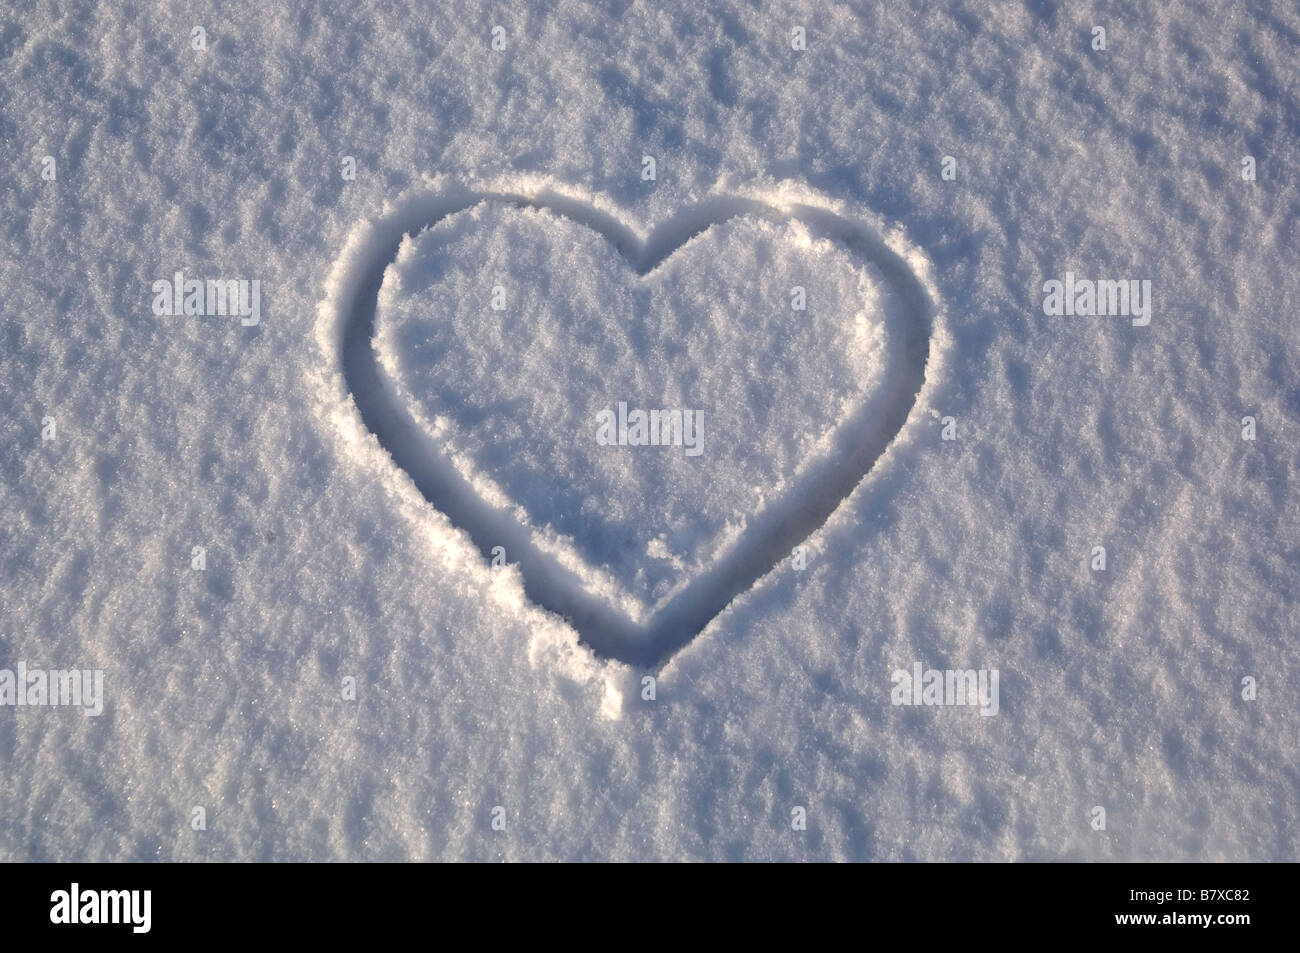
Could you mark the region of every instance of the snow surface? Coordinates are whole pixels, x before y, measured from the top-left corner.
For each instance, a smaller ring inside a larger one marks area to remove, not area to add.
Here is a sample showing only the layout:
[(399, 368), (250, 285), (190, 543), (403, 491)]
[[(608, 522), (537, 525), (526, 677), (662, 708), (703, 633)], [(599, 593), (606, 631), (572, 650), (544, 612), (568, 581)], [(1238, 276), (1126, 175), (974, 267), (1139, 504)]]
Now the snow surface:
[[(595, 231), (548, 212), (520, 212), (482, 205), (433, 227), (403, 249), (380, 290), (378, 348), (400, 385), (399, 400), (416, 406), (447, 451), (467, 455), (483, 481), (500, 472), (501, 497), (524, 506), (533, 522), (550, 526), (610, 569), (621, 569), (644, 599), (652, 599), (676, 578), (699, 570), (717, 554), (715, 540), (770, 498), (784, 497), (804, 460), (815, 457), (834, 429), (880, 382), (884, 351), (880, 324), (881, 294), (847, 254), (827, 241), (778, 236), (776, 227), (750, 219), (718, 224), (666, 260), (644, 281)], [(683, 448), (635, 450), (598, 443), (600, 413), (616, 418), (620, 401), (627, 410), (689, 411), (691, 427), (676, 439)], [(814, 309), (792, 310), (790, 288), (814, 288)], [(501, 312), (490, 309), (492, 288), (501, 288)]]
[[(1296, 591), (1300, 591), (1300, 342), (1296, 341), (1300, 15), (1292, 3), (713, 4), (560, 2), (533, 6), (325, 2), (293, 10), (251, 3), (124, 3), (10, 3), (0, 10), (0, 214), (8, 251), (0, 260), (0, 667), (103, 668), (105, 713), (0, 706), (0, 858), (11, 860), (461, 859), (1296, 860), (1300, 806)], [(706, 449), (597, 447), (590, 419), (622, 398), (639, 406), (704, 408)], [(553, 598), (641, 614), (685, 585), (703, 632), (628, 629), (595, 651), (542, 603)], [(1000, 671), (1000, 712), (891, 705), (891, 672), (913, 666)], [(1152, 280), (1153, 320), (1044, 315), (1041, 285), (1064, 275)], [(153, 281), (185, 275), (261, 281), (262, 320), (153, 314)], [(491, 565), (464, 521), (508, 511), (533, 528), (531, 572)], [(812, 496), (834, 512), (807, 540), (808, 568), (775, 560)], [(833, 486), (853, 452), (875, 465), (847, 499), (801, 489)], [(431, 507), (427, 477), (474, 490)], [(374, 358), (358, 345), (363, 301), (373, 302)], [(370, 426), (397, 396), (410, 420)], [(794, 283), (809, 286), (808, 312), (788, 310)], [(763, 547), (736, 544), (772, 513)], [(504, 313), (487, 304), (496, 284), (508, 289)], [(1108, 49), (1091, 49), (1092, 25), (1106, 26)]]

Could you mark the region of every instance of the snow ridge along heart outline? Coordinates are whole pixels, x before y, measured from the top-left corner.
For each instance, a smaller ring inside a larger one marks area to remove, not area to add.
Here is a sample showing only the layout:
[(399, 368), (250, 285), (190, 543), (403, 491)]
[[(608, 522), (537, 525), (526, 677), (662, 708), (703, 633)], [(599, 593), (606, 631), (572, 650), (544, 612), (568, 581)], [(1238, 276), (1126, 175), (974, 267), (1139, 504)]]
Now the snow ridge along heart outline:
[[(736, 598), (788, 557), (792, 549), (819, 529), (876, 465), (908, 421), (924, 384), (931, 355), (935, 311), (930, 290), (904, 256), (868, 225), (800, 193), (794, 201), (766, 196), (718, 195), (683, 210), (643, 234), (592, 202), (546, 186), (530, 189), (449, 186), (407, 198), (353, 234), (330, 279), (329, 293), (320, 306), (328, 345), (337, 349), (344, 385), (365, 427), (431, 505), (467, 534), (486, 559), (494, 546), (502, 546), (521, 572), (526, 596), (536, 605), (564, 617), (585, 644), (599, 655), (646, 669), (659, 665), (698, 634)], [(378, 299), (385, 271), (396, 258), (402, 240), (485, 201), (550, 211), (601, 234), (639, 276), (646, 276), (680, 248), (712, 226), (744, 215), (802, 224), (814, 237), (828, 239), (874, 269), (901, 306), (902, 317), (879, 388), (832, 431), (833, 451), (801, 471), (791, 492), (755, 512), (713, 563), (676, 590), (640, 625), (592, 591), (579, 572), (539, 545), (532, 528), (520, 521), (514, 508), (486, 501), (398, 400), (372, 345)]]

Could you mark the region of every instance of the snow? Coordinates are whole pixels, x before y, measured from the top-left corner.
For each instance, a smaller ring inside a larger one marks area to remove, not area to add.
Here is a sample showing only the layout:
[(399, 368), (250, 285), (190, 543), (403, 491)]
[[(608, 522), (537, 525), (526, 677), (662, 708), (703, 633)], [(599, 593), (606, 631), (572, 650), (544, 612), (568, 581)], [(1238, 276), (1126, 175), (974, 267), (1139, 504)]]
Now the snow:
[[(0, 668), (103, 670), (104, 713), (0, 704), (0, 858), (7, 860), (814, 860), (1296, 860), (1300, 783), (1296, 768), (1300, 414), (1296, 334), (1300, 16), (1285, 5), (1045, 4), (716, 4), (561, 3), (519, 10), (456, 0), (442, 5), (326, 2), (298, 12), (245, 3), (10, 4), (0, 14), (0, 213), (9, 252), (0, 259), (0, 612)], [(1000, 672), (998, 711), (891, 704), (892, 673), (915, 666)], [(1152, 281), (1152, 320), (1043, 313), (1043, 284), (1066, 276)], [(596, 412), (628, 406), (703, 410), (703, 449), (598, 444)], [(185, 277), (260, 281), (260, 317), (154, 314), (152, 283)], [(792, 286), (808, 288), (808, 310), (791, 309)]]

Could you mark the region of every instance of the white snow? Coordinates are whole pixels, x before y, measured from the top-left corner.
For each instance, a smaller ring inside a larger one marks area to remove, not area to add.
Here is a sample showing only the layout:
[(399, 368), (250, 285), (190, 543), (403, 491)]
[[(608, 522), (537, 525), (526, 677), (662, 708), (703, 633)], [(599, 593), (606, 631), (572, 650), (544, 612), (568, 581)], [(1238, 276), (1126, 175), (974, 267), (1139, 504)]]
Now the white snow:
[[(0, 212), (8, 253), (0, 258), (0, 668), (103, 670), (105, 712), (0, 704), (0, 858), (7, 860), (406, 859), (1296, 860), (1298, 824), (1296, 594), (1300, 589), (1300, 345), (1296, 335), (1300, 15), (1286, 4), (1000, 4), (560, 3), (516, 8), (475, 3), (127, 3), (14, 3), (0, 11)], [(594, 417), (616, 405), (704, 410), (704, 449), (599, 446)], [(1066, 275), (1152, 281), (1152, 319), (1044, 315), (1042, 286)], [(891, 705), (891, 673), (913, 667), (999, 670), (999, 710)], [(260, 281), (260, 323), (244, 327), (237, 315), (154, 315), (152, 284), (179, 271), (198, 279)], [(498, 531), (510, 564), (495, 569), (482, 551)], [(833, 513), (806, 541), (801, 530), (818, 501)], [(792, 286), (807, 287), (808, 310), (791, 310)], [(579, 633), (542, 603), (572, 608)]]

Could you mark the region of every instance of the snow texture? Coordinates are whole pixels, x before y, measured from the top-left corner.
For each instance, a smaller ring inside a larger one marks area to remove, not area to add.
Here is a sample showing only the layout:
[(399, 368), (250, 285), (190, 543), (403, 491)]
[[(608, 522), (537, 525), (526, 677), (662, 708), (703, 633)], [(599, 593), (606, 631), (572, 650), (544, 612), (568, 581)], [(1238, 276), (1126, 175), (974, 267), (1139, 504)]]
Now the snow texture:
[[(1300, 794), (1296, 592), (1300, 592), (1300, 239), (1300, 15), (1292, 3), (686, 3), (564, 0), (551, 4), (14, 2), (0, 10), (0, 292), (0, 671), (27, 668), (104, 670), (104, 714), (0, 703), (0, 860), (1297, 860)], [(1000, 672), (999, 709), (896, 704), (894, 673), (914, 667)], [(1151, 318), (1044, 313), (1044, 283), (1077, 278), (1151, 281)], [(598, 412), (628, 408), (702, 410), (702, 447), (601, 445)], [(258, 280), (261, 316), (156, 314), (156, 281)]]

